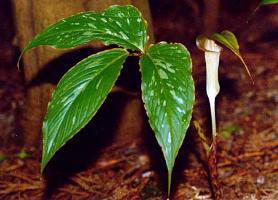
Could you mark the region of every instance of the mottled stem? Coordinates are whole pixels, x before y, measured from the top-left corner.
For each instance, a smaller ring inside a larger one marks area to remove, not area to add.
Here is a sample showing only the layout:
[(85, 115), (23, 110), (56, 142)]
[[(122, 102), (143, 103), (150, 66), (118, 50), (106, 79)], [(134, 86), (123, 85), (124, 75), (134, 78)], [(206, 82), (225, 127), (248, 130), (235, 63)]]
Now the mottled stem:
[(208, 157), (208, 161), (209, 173), (210, 177), (211, 185), (213, 192), (213, 196), (215, 200), (222, 200), (223, 198), (222, 191), (218, 181), (218, 176), (217, 159), (217, 139), (216, 136), (213, 140), (212, 145), (211, 145)]

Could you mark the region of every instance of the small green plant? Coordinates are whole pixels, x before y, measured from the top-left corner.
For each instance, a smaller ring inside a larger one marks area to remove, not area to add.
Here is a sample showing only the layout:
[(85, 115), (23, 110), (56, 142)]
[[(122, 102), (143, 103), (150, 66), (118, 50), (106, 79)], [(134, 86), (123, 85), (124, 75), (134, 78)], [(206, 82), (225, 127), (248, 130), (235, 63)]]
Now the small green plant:
[(39, 34), (24, 48), (23, 53), (40, 45), (48, 45), (58, 49), (72, 48), (89, 42), (93, 40), (99, 40), (107, 45), (114, 44), (122, 48), (114, 48), (89, 56), (74, 66), (63, 76), (54, 92), (48, 107), (48, 111), (43, 123), (43, 148), (41, 170), (43, 171), (47, 164), (57, 151), (86, 125), (90, 121), (102, 104), (114, 85), (125, 61), (129, 55), (140, 57), (140, 69), (142, 76), (142, 97), (149, 120), (150, 125), (161, 148), (165, 159), (168, 171), (168, 194), (170, 193), (171, 177), (176, 157), (185, 137), (191, 118), (194, 100), (194, 85), (192, 77), (192, 64), (190, 54), (182, 44), (161, 42), (157, 44), (148, 44), (147, 25), (140, 12), (133, 6), (112, 6), (100, 13), (84, 12), (62, 20), (50, 26)]
[(0, 152), (0, 163), (5, 160), (6, 160), (6, 155)]
[(209, 148), (208, 140), (205, 136), (200, 126), (196, 120), (194, 123), (194, 125), (201, 140), (204, 148), (207, 154), (208, 159), (208, 163), (211, 180), (212, 187), (214, 196), (216, 200), (222, 200), (223, 198), (222, 192), (218, 182), (218, 174), (216, 152), (217, 154), (217, 135), (218, 137), (216, 122), (216, 113), (215, 100), (220, 90), (218, 75), (219, 61), (222, 48), (215, 42), (217, 42), (221, 44), (233, 52), (240, 60), (244, 66), (253, 84), (254, 82), (250, 72), (247, 65), (244, 60), (239, 50), (239, 45), (236, 36), (231, 32), (226, 30), (219, 33), (215, 33), (210, 36), (199, 36), (196, 40), (196, 44), (199, 49), (203, 50), (205, 55), (206, 71), (206, 90), (209, 101), (211, 114), (212, 140), (210, 147)]
[(17, 157), (21, 159), (25, 159), (31, 156), (29, 153), (23, 150), (20, 151), (20, 152), (16, 154)]
[(241, 129), (242, 128), (238, 125), (236, 124), (232, 124), (230, 125), (229, 125), (223, 129), (220, 133), (220, 134), (223, 138), (228, 139), (233, 135), (236, 135)]

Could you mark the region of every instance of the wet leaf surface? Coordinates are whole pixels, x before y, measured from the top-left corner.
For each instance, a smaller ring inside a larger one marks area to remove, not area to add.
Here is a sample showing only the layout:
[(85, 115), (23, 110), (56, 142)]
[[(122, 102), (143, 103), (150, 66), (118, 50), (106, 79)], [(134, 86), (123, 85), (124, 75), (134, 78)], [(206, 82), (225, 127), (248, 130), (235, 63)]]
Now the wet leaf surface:
[(141, 57), (140, 64), (142, 75), (142, 93), (143, 99), (150, 124), (155, 134), (157, 140), (162, 149), (167, 166), (169, 177), (169, 185), (171, 182), (171, 177), (176, 157), (185, 137), (191, 118), (194, 100), (194, 85), (191, 73), (192, 71), (192, 65), (190, 55), (186, 48), (180, 44), (175, 44), (159, 43), (150, 47), (146, 54)]
[(144, 51), (147, 40), (147, 26), (146, 22), (142, 17), (140, 12), (134, 6), (112, 6), (100, 13), (88, 12), (80, 13), (64, 19), (50, 26), (40, 33), (25, 47), (24, 52), (40, 45), (48, 45), (57, 48), (70, 48), (87, 43), (93, 40), (100, 40), (107, 45), (111, 44), (115, 44), (128, 49), (135, 50)]
[(42, 169), (43, 170), (48, 162), (59, 149), (90, 121), (100, 107), (111, 90), (119, 74), (123, 64), (128, 54), (128, 52), (122, 49), (113, 49), (105, 51), (93, 55), (83, 60), (65, 74), (58, 84), (56, 89), (48, 106), (47, 114), (43, 123), (43, 146)]
[[(260, 199), (264, 200), (277, 199), (277, 181), (278, 151), (277, 134), (278, 126), (276, 113), (278, 100), (277, 85), (278, 77), (277, 58), (278, 52), (274, 45), (276, 41), (275, 35), (274, 24), (276, 27), (276, 6), (264, 6), (249, 24), (237, 29), (236, 34), (242, 38), (246, 38), (240, 45), (247, 63), (252, 63), (252, 72), (256, 77), (256, 84), (252, 87), (246, 75), (238, 65), (235, 57), (225, 53), (223, 55), (222, 62), (228, 67), (223, 67), (219, 70), (226, 76), (222, 81), (224, 87), (218, 99), (219, 130), (223, 130), (232, 124), (240, 126), (239, 132), (231, 135), (229, 139), (219, 140), (219, 147), (218, 162), (220, 177), (220, 182), (223, 188), (225, 199)], [(164, 174), (164, 162), (160, 165), (155, 165), (161, 154), (150, 155), (155, 149), (160, 153), (158, 146), (148, 148), (150, 141), (141, 141), (145, 137), (136, 137), (133, 143), (114, 143), (101, 148), (98, 159), (83, 169), (68, 176), (63, 170), (59, 171), (54, 170), (52, 177), (55, 182), (48, 182), (39, 174), (40, 164), (40, 147), (32, 153), (32, 157), (22, 160), (13, 157), (19, 150), (23, 142), (14, 144), (15, 140), (23, 132), (17, 127), (22, 118), (17, 115), (24, 105), (24, 94), (22, 76), (18, 71), (15, 64), (8, 64), (1, 59), (8, 51), (1, 48), (2, 55), (0, 59), (0, 126), (1, 132), (0, 149), (8, 158), (0, 163), (0, 199), (10, 200), (14, 199), (31, 200), (45, 199), (45, 194), (51, 188), (55, 188), (48, 199), (54, 200), (67, 199), (112, 199), (116, 200), (129, 199), (141, 199), (158, 200), (165, 199), (165, 189), (162, 185), (160, 174)], [(195, 132), (190, 131), (187, 135), (188, 139), (178, 158), (176, 167), (179, 171), (173, 178), (177, 177), (178, 181), (174, 188), (172, 199), (178, 200), (191, 199), (211, 199), (211, 194), (206, 172), (198, 156), (201, 152), (202, 146), (198, 146), (198, 139)], [(192, 20), (186, 20), (190, 12), (184, 12), (186, 3), (175, 5), (171, 2), (165, 0), (153, 3), (153, 14), (157, 40), (192, 42), (196, 38), (193, 31)], [(209, 122), (206, 113), (208, 107), (207, 100), (202, 87), (205, 80), (203, 60), (200, 51), (194, 51), (195, 45), (189, 46), (193, 59), (193, 69), (197, 90), (194, 118), (199, 120), (206, 133), (209, 133)], [(221, 12), (223, 25), (227, 27), (239, 26), (224, 7)], [(3, 29), (13, 25), (6, 26), (8, 17), (1, 18), (6, 12), (0, 12), (0, 16), (3, 23)], [(236, 15), (246, 18), (246, 12)], [(12, 135), (17, 135), (11, 140), (6, 140)], [(6, 28), (0, 35), (7, 34)], [(143, 164), (141, 160), (149, 160)], [(68, 169), (71, 165), (63, 165)], [(236, 81), (240, 77), (241, 81)], [(108, 132), (109, 137), (112, 132)], [(0, 6), (1, 10), (5, 9)], [(149, 176), (145, 176), (148, 172)]]

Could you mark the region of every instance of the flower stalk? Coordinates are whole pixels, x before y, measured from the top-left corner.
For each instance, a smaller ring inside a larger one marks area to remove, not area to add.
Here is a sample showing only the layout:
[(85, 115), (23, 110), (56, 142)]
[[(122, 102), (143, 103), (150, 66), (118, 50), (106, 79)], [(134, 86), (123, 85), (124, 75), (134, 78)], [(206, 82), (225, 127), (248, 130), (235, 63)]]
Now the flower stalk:
[(218, 181), (217, 156), (216, 157), (217, 150), (217, 134), (216, 123), (215, 100), (220, 90), (220, 87), (218, 78), (218, 74), (219, 62), (221, 50), (222, 48), (216, 44), (213, 40), (207, 39), (204, 43), (204, 48), (206, 49), (205, 53), (206, 69), (206, 90), (210, 105), (211, 116), (212, 130), (212, 134), (213, 138), (208, 157), (208, 161), (210, 173), (211, 182), (214, 194), (215, 199), (217, 200), (221, 200), (222, 198), (222, 194)]
[(222, 200), (222, 192), (218, 182), (218, 174), (216, 154), (217, 152), (217, 134), (216, 123), (215, 100), (220, 90), (220, 87), (218, 77), (218, 73), (220, 54), (222, 48), (215, 43), (214, 41), (209, 39), (205, 37), (197, 38), (197, 46), (205, 52), (206, 72), (206, 90), (210, 105), (211, 116), (212, 132), (212, 143), (209, 149), (208, 154), (208, 165), (211, 183), (211, 186), (213, 191), (213, 195), (216, 200)]

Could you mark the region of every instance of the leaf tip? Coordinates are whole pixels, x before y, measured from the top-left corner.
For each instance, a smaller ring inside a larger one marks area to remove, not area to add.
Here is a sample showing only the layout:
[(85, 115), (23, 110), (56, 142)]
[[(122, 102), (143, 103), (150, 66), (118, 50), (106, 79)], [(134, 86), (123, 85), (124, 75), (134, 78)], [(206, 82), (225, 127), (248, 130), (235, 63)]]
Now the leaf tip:
[(253, 85), (255, 84), (254, 80), (248, 67), (241, 55), (237, 55), (244, 66), (247, 73)]
[(19, 57), (17, 61), (17, 64), (16, 65), (19, 72), (20, 69), (20, 62), (24, 52), (22, 52)]
[(41, 163), (40, 173), (43, 174), (44, 171), (47, 163), (43, 157)]
[(17, 61), (17, 65), (16, 63), (17, 67), (17, 69), (20, 70), (20, 62), (25, 52), (26, 52), (32, 48), (30, 45), (31, 43), (30, 41), (29, 44), (26, 45), (23, 49)]
[(52, 158), (54, 155), (55, 154), (50, 155), (46, 154), (47, 153), (43, 151), (42, 155), (41, 164), (40, 173), (43, 174), (49, 162)]

